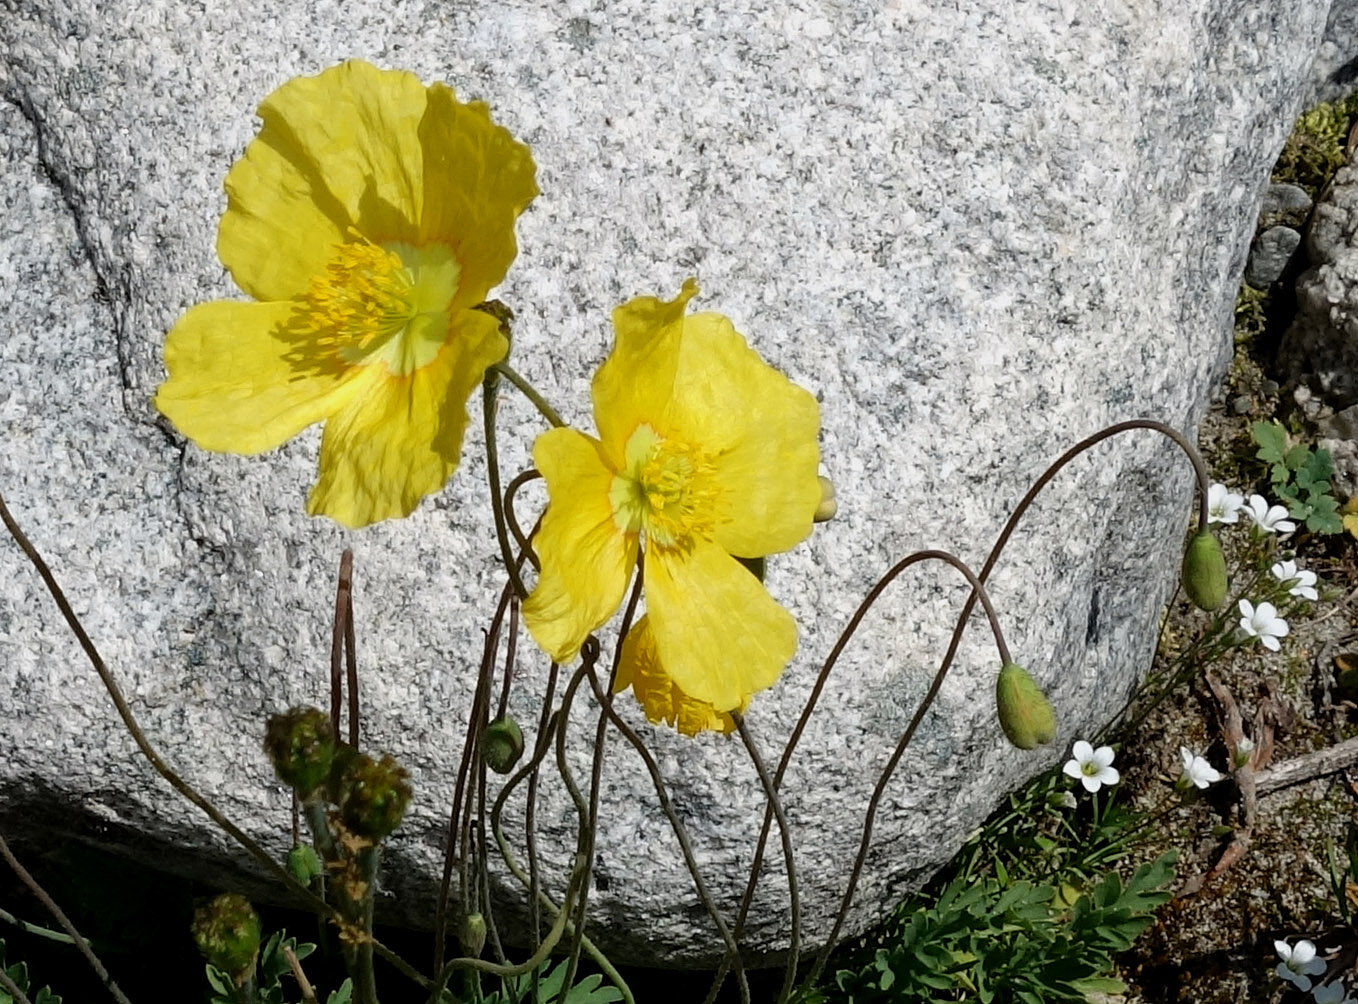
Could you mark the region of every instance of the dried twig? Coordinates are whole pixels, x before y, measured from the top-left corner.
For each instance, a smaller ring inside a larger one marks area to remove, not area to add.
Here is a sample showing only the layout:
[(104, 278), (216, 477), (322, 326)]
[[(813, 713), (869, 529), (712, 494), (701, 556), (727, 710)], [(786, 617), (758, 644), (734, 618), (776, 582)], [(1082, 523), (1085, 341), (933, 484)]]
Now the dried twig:
[(1358, 736), (1334, 745), (1285, 761), (1259, 773), (1255, 779), (1259, 794), (1268, 794), (1280, 789), (1339, 772), (1358, 764)]

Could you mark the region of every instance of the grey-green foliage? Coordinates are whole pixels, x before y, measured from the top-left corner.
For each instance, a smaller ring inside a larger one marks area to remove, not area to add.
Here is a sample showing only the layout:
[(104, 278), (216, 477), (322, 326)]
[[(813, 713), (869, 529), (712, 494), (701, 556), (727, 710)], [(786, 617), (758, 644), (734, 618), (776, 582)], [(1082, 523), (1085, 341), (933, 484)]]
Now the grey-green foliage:
[(1292, 518), (1303, 521), (1308, 529), (1315, 533), (1330, 534), (1342, 532), (1343, 524), (1337, 512), (1338, 502), (1331, 493), (1330, 479), (1334, 469), (1331, 455), (1324, 449), (1313, 450), (1303, 445), (1290, 445), (1288, 434), (1282, 425), (1275, 420), (1254, 422), (1251, 428), (1252, 437), (1259, 448), (1255, 456), (1269, 465), (1269, 476), (1275, 493), (1287, 507)]
[[(26, 963), (21, 962), (10, 965), (6, 964), (4, 939), (0, 939), (0, 967), (21, 992), (28, 996), (32, 1004), (61, 1004), (62, 998), (52, 993), (49, 987), (45, 986), (35, 993), (31, 991)], [(0, 986), (0, 1004), (14, 1004), (14, 999), (4, 988)]]
[[(287, 1004), (282, 981), (284, 975), (291, 975), (291, 970), (283, 950), (284, 945), (290, 949), (299, 961), (311, 955), (317, 949), (315, 944), (297, 942), (295, 938), (288, 938), (283, 930), (274, 933), (261, 949), (256, 969), (257, 993), (256, 1000), (261, 1004)], [(238, 1004), (239, 999), (234, 988), (230, 975), (208, 964), (206, 968), (207, 979), (212, 991), (210, 1004)], [(337, 991), (330, 992), (325, 1004), (349, 1004), (352, 994), (352, 982), (346, 979)], [(0, 1004), (9, 1004), (1, 999)]]
[(621, 993), (613, 986), (601, 986), (603, 977), (595, 973), (578, 981), (563, 993), (563, 987), (566, 976), (567, 963), (563, 961), (547, 974), (539, 976), (536, 997), (533, 993), (532, 974), (526, 974), (508, 981), (508, 985), (504, 990), (488, 994), (484, 998), (485, 1004), (510, 1004), (517, 1001), (526, 1004), (611, 1004), (622, 999)]
[(1173, 851), (1136, 870), (1126, 885), (1112, 872), (1066, 907), (1052, 884), (962, 875), (952, 881), (935, 902), (910, 901), (898, 912), (870, 963), (861, 968), (840, 970), (822, 999), (852, 1002), (927, 1002), (973, 999), (984, 1004), (1085, 1002), (1091, 992), (1121, 993), (1126, 987), (1111, 975), (1114, 955), (1129, 948), (1138, 934), (1152, 922), (1152, 910), (1171, 896), (1164, 888), (1173, 876)]

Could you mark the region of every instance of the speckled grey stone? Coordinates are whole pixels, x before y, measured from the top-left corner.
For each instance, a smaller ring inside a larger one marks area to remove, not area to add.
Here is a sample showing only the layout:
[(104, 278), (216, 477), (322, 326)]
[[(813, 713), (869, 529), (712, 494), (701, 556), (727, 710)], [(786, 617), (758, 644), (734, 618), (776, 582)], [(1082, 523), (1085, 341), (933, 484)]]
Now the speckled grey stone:
[[(520, 256), (498, 294), (517, 309), (515, 363), (576, 422), (589, 427), (588, 379), (608, 349), (610, 308), (635, 294), (673, 295), (691, 272), (704, 286), (699, 308), (725, 311), (765, 356), (821, 399), (824, 469), (838, 484), (841, 516), (793, 553), (770, 562), (769, 587), (804, 627), (800, 652), (778, 685), (755, 701), (748, 720), (767, 752), (781, 747), (825, 654), (864, 593), (891, 563), (918, 547), (948, 547), (978, 566), (1011, 507), (1052, 457), (1105, 423), (1146, 415), (1193, 429), (1229, 355), (1231, 306), (1268, 168), (1305, 96), (1328, 5), (1320, 0), (1265, 6), (1249, 0), (863, 2), (481, 3), (9, 0), (0, 23), (0, 209), (1, 490), (53, 565), (155, 744), (244, 828), (282, 851), (289, 804), (258, 752), (264, 712), (322, 698), (335, 567), (341, 547), (353, 546), (367, 741), (412, 768), (418, 800), (390, 850), (388, 913), (427, 925), (474, 668), (500, 582), (477, 432), (451, 485), (409, 519), (351, 534), (301, 513), (318, 443), (315, 430), (266, 457), (213, 456), (185, 443), (152, 412), (164, 330), (193, 302), (236, 294), (212, 251), (224, 173), (254, 132), (253, 106), (282, 81), (356, 56), (452, 82), (535, 148), (543, 193), (519, 224)], [(1006, 793), (1111, 718), (1150, 663), (1158, 610), (1174, 578), (1191, 483), (1181, 455), (1141, 432), (1102, 446), (1051, 484), (991, 579), (1011, 648), (1048, 690), (1061, 716), (1056, 746), (1020, 755), (1003, 743), (990, 703), (997, 661), (980, 622), (886, 796), (846, 934), (862, 930), (946, 858)], [(0, 826), (22, 830), (38, 805), (61, 809), (65, 828), (181, 868), (251, 867), (142, 763), (35, 577), (6, 543), (0, 585)], [(823, 942), (848, 872), (869, 787), (927, 686), (966, 590), (948, 570), (926, 565), (890, 588), (833, 675), (783, 787), (800, 869), (805, 946)], [(719, 952), (636, 757), (612, 740), (604, 779), (591, 933), (621, 961), (709, 964)], [(644, 725), (717, 901), (729, 919), (742, 886), (762, 799), (739, 743), (709, 735), (694, 743)], [(776, 853), (746, 932), (754, 954), (785, 949), (790, 930)], [(571, 815), (559, 785), (547, 785), (538, 818), (549, 888), (573, 851)], [(523, 468), (539, 421), (509, 392), (501, 407), (506, 470)], [(547, 666), (525, 655), (512, 708), (529, 721)], [(572, 732), (572, 768), (585, 772), (583, 721)]]
[(1283, 226), (1274, 226), (1266, 230), (1257, 237), (1252, 245), (1246, 267), (1245, 280), (1252, 286), (1262, 289), (1279, 280), (1287, 269), (1302, 240), (1301, 235), (1297, 230)]
[(1311, 72), (1313, 82), (1312, 93), (1306, 102), (1308, 106), (1324, 101), (1331, 102), (1341, 99), (1358, 89), (1358, 0), (1332, 0), (1322, 43), (1316, 52)]
[(1265, 189), (1260, 208), (1260, 216), (1277, 214), (1290, 213), (1302, 214), (1311, 208), (1312, 201), (1306, 190), (1294, 184), (1274, 183), (1268, 185)]
[(1306, 239), (1311, 266), (1296, 281), (1298, 316), (1284, 337), (1280, 355), (1280, 363), (1292, 379), (1304, 381), (1319, 402), (1338, 411), (1358, 402), (1358, 166), (1341, 167), (1323, 200), (1316, 207)]

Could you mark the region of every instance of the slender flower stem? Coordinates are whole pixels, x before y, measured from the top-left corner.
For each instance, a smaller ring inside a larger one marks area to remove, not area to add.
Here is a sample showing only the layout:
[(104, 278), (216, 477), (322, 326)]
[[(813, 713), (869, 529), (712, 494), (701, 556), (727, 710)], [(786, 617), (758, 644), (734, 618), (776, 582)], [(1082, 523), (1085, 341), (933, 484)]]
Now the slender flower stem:
[(556, 411), (534, 387), (506, 361), (501, 361), (491, 367), (517, 388), (537, 409), (544, 418), (554, 427), (565, 427), (567, 424)]
[(75, 940), (68, 935), (21, 919), (0, 907), (0, 921), (11, 924), (24, 933), (61, 943), (70, 944), (75, 944)]
[(496, 532), (504, 565), (515, 593), (522, 599), (528, 595), (511, 548), (504, 510), (504, 498), (501, 486), (496, 433), (496, 397), (500, 375), (496, 367), (487, 369), (483, 383), (483, 414), (487, 459), (487, 470)]

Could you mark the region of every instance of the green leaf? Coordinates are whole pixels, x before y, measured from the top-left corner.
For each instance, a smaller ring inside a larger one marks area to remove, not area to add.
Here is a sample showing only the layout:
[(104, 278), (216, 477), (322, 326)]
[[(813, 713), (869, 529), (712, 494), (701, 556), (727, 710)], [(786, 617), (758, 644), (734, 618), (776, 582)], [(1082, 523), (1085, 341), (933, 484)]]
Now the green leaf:
[(1257, 458), (1268, 463), (1281, 463), (1287, 446), (1287, 433), (1281, 424), (1274, 420), (1272, 421), (1257, 421), (1251, 425), (1251, 435), (1259, 449), (1256, 453)]
[(353, 987), (351, 979), (346, 978), (339, 988), (335, 991), (331, 992), (327, 998), (326, 1004), (349, 1004), (352, 996)]
[(1312, 451), (1304, 445), (1298, 445), (1288, 449), (1283, 458), (1283, 462), (1291, 471), (1299, 473), (1304, 469), (1312, 459)]
[(1306, 518), (1306, 527), (1313, 532), (1323, 534), (1336, 534), (1343, 531), (1344, 525), (1340, 516), (1334, 512), (1323, 513), (1315, 512)]

